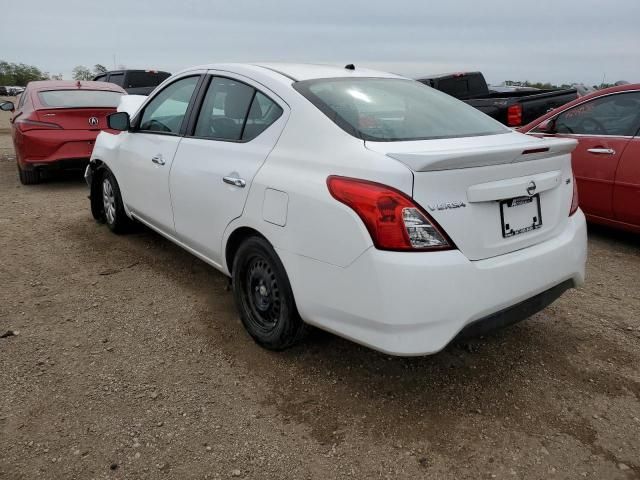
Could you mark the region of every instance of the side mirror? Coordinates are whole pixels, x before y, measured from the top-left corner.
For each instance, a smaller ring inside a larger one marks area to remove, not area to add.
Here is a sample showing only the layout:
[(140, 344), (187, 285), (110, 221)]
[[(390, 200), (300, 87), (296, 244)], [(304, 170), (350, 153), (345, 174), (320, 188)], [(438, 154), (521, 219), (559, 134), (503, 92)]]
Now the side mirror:
[(15, 107), (12, 101), (6, 101), (0, 104), (0, 110), (4, 111), (13, 112), (15, 111)]
[(539, 124), (536, 128), (538, 132), (551, 135), (556, 133), (556, 120), (555, 118), (551, 118), (544, 121)]
[(128, 112), (116, 112), (118, 113), (113, 113), (107, 116), (107, 124), (110, 129), (121, 131), (126, 131), (130, 129), (130, 118)]

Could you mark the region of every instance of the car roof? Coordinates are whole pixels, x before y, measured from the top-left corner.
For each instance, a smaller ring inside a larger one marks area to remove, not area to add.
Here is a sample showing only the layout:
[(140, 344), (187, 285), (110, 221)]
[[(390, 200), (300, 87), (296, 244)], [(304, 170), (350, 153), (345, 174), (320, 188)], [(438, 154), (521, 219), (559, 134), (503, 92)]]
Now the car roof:
[(588, 99), (605, 95), (613, 93), (621, 92), (629, 90), (640, 90), (640, 82), (635, 84), (629, 84), (621, 85), (595, 91), (583, 96), (578, 98), (579, 102), (573, 101), (576, 103), (580, 103)]
[(396, 74), (380, 71), (358, 67), (357, 64), (353, 69), (349, 69), (344, 66), (321, 64), (293, 63), (227, 63), (223, 64), (208, 64), (190, 68), (184, 71), (197, 70), (211, 70), (234, 71), (240, 73), (259, 70), (275, 73), (281, 80), (290, 84), (293, 81), (300, 81), (327, 78), (352, 77), (404, 78)]
[(34, 91), (53, 90), (68, 90), (79, 89), (96, 90), (115, 91), (125, 93), (124, 89), (114, 84), (104, 82), (90, 81), (76, 81), (54, 80), (45, 80), (43, 81), (33, 81), (28, 84), (29, 88)]
[(99, 73), (95, 76), (101, 76), (107, 74), (122, 73), (137, 72), (152, 73), (156, 74), (161, 73), (170, 75), (171, 73), (166, 71), (150, 69), (123, 69), (121, 70), (111, 70)]

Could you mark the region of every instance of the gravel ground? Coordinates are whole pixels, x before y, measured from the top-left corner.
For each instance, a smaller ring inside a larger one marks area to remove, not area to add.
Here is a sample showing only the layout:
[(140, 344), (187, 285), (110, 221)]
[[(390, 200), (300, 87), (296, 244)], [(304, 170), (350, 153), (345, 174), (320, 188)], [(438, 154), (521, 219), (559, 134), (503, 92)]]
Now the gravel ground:
[(271, 353), (257, 347), (245, 333), (236, 314), (225, 277), (146, 228), (127, 236), (116, 236), (92, 220), (88, 209), (87, 192), (80, 175), (61, 175), (41, 185), (26, 187), (19, 185), (4, 113), (0, 137), (0, 333), (17, 330), (18, 334), (0, 339), (0, 479), (299, 478), (561, 479), (566, 478), (625, 479), (640, 478), (640, 238), (592, 227), (589, 242), (588, 284), (571, 292), (530, 320), (480, 340), (451, 347), (432, 357), (403, 359), (386, 356), (318, 331), (303, 345), (283, 353)]

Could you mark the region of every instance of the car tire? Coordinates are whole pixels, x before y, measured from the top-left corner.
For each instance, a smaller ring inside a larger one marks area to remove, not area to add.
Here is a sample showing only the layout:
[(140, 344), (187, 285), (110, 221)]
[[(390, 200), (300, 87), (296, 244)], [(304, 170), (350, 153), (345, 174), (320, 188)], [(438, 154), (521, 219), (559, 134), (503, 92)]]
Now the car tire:
[(308, 327), (300, 317), (296, 307), (292, 290), (285, 269), (273, 248), (264, 238), (256, 236), (247, 239), (240, 246), (234, 258), (232, 270), (232, 286), (235, 300), (243, 325), (255, 342), (265, 348), (278, 351), (286, 349), (300, 342), (308, 332)]
[(128, 232), (132, 224), (132, 220), (128, 216), (125, 211), (120, 191), (119, 186), (112, 172), (105, 168), (101, 177), (99, 190), (102, 203), (102, 214), (104, 221), (112, 232), (119, 234)]
[(40, 183), (41, 178), (40, 173), (37, 169), (29, 170), (25, 170), (21, 168), (19, 164), (17, 164), (18, 171), (21, 184), (26, 185), (32, 185)]

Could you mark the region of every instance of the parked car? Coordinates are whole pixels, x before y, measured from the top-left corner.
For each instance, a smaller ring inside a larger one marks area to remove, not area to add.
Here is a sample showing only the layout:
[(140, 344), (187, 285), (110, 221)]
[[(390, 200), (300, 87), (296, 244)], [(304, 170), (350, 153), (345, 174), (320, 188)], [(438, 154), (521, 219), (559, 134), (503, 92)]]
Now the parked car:
[(578, 146), (573, 155), (573, 168), (577, 181), (581, 207), (590, 221), (640, 233), (640, 84), (631, 84), (596, 91), (549, 113), (522, 128), (522, 132), (549, 138), (571, 138), (578, 141)]
[(442, 91), (459, 99), (510, 127), (517, 128), (535, 119), (553, 109), (577, 98), (577, 93), (575, 89), (546, 90), (539, 90), (535, 92), (521, 89), (509, 92), (498, 92), (490, 90), (482, 73), (477, 72), (444, 74), (436, 76), (419, 78), (418, 81), (432, 87)]
[(540, 139), (515, 132), (452, 97), (403, 77), (364, 69), (292, 64), (228, 64), (191, 68), (173, 76), (148, 98), (132, 119), (126, 111), (109, 115), (107, 124), (121, 134), (100, 133), (86, 172), (92, 214), (116, 233), (125, 232), (132, 219), (142, 222), (232, 278), (234, 297), (244, 326), (258, 344), (277, 351), (299, 342), (309, 323), (388, 354), (417, 355), (437, 352), (458, 335), (473, 335), (523, 319), (555, 300), (564, 290), (583, 283), (586, 254), (586, 222), (577, 205), (569, 158), (577, 142), (566, 139)]
[(142, 95), (149, 95), (155, 88), (155, 87), (172, 75), (168, 72), (152, 70), (114, 70), (96, 76), (93, 80), (97, 81), (113, 83), (125, 89), (129, 94)]
[(3, 86), (0, 86), (0, 96), (9, 96), (9, 92), (7, 87)]
[(7, 94), (9, 96), (17, 96), (21, 94), (24, 90), (24, 87), (16, 86), (8, 86), (4, 88), (6, 88)]
[(11, 119), (13, 144), (15, 149), (20, 180), (25, 185), (39, 183), (41, 176), (41, 171), (47, 169), (72, 168), (84, 168), (89, 160), (94, 142), (100, 130), (106, 127), (106, 116), (115, 111), (124, 90), (116, 85), (89, 81), (35, 81), (29, 83), (19, 100), (17, 106), (8, 101), (0, 106), (1, 110), (14, 112)]

